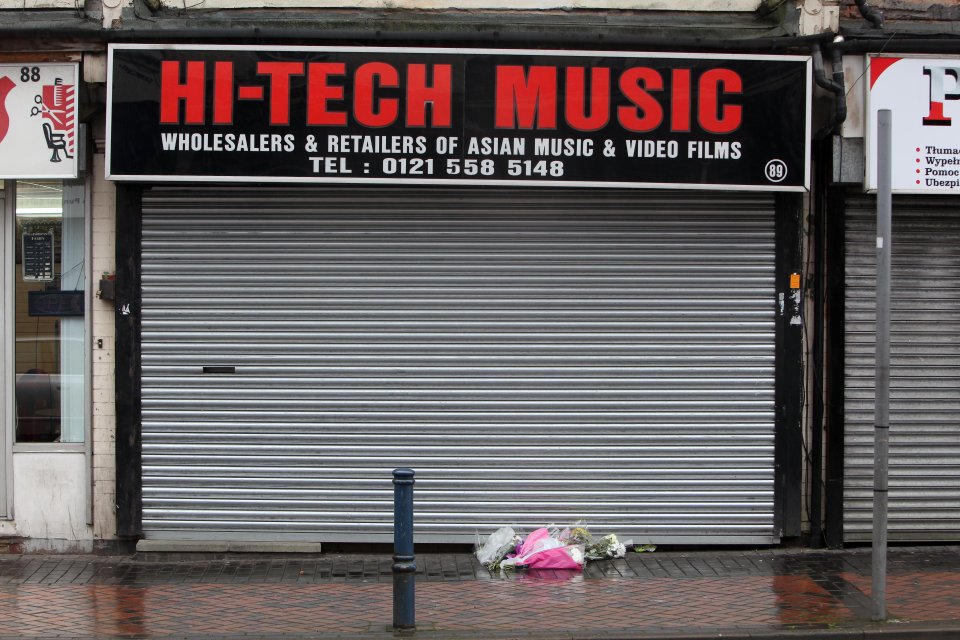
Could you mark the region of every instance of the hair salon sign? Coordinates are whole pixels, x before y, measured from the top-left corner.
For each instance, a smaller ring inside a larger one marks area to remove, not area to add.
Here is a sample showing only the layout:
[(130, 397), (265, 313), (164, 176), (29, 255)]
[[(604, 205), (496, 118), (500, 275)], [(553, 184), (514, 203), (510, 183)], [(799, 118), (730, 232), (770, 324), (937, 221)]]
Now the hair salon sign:
[(77, 174), (77, 88), (78, 66), (74, 64), (25, 63), (18, 64), (0, 63), (0, 178), (75, 178)]

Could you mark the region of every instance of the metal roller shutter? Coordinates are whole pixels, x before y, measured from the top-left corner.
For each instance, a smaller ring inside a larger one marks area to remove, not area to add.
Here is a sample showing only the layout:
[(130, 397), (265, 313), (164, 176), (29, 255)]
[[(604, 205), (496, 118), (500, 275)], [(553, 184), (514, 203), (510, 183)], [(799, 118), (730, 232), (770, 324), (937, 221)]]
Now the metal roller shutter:
[[(894, 199), (892, 268), (889, 535), (891, 540), (960, 540), (960, 303), (960, 203), (954, 198)], [(872, 527), (876, 252), (875, 235), (875, 199), (860, 197), (848, 202), (846, 219), (845, 420), (844, 540), (850, 541), (870, 540)]]
[(419, 541), (470, 541), (504, 523), (530, 527), (583, 520), (597, 531), (615, 531), (639, 541), (774, 542), (774, 216), (771, 196), (486, 189), (270, 190), (155, 188), (144, 193), (142, 299), (143, 520), (147, 538), (278, 539), (380, 541), (392, 540), (392, 468), (409, 465), (416, 471), (416, 534)]

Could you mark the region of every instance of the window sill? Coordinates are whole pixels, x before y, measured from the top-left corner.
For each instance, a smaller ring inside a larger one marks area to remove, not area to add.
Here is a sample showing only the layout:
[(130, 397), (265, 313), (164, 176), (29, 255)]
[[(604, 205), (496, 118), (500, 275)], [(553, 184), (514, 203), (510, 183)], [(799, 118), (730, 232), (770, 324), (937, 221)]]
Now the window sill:
[(12, 449), (13, 454), (22, 453), (86, 453), (86, 448), (85, 443), (79, 443), (14, 443)]

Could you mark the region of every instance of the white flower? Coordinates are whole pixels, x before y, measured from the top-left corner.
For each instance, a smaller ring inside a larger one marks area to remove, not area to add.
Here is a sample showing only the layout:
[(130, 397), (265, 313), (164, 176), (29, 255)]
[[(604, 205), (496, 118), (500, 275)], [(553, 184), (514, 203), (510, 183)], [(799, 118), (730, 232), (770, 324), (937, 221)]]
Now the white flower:
[(585, 560), (583, 550), (578, 546), (571, 546), (567, 547), (572, 559), (578, 564), (584, 564)]

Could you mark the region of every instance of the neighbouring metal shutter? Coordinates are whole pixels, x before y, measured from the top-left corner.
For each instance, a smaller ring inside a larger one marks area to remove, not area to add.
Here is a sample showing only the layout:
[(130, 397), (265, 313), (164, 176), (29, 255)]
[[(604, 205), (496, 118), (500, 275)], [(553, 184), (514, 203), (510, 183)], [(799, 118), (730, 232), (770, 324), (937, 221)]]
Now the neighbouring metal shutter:
[[(960, 540), (960, 201), (952, 197), (894, 198), (892, 242), (891, 361), (889, 480), (889, 535), (891, 540)], [(876, 219), (875, 199), (861, 196), (848, 201), (846, 217), (845, 405), (844, 538), (848, 541), (870, 540), (872, 528), (875, 333)]]
[(392, 468), (416, 469), (416, 533), (420, 541), (470, 541), (504, 523), (530, 527), (583, 520), (596, 531), (612, 531), (640, 541), (773, 542), (775, 241), (772, 196), (557, 190), (444, 189), (284, 190), (155, 188), (144, 193), (142, 295), (143, 524), (146, 537), (387, 541), (392, 537)]

